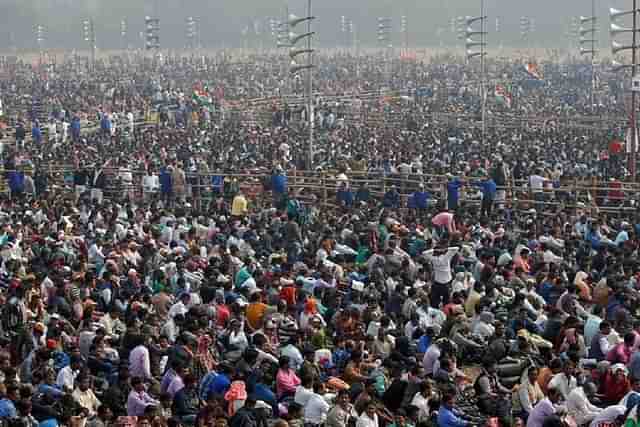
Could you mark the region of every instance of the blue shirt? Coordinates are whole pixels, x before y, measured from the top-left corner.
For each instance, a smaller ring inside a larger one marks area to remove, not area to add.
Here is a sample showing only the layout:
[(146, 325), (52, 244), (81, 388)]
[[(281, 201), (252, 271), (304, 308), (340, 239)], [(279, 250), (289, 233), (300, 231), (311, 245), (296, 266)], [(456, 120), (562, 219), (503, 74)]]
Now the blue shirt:
[(415, 191), (410, 197), (408, 203), (408, 208), (426, 209), (428, 204), (428, 200), (430, 196), (428, 192), (422, 191)]
[(422, 335), (424, 336), (421, 336), (418, 342), (417, 349), (419, 353), (425, 353), (429, 347), (432, 341), (432, 337), (426, 335)]
[(461, 188), (462, 184), (458, 179), (455, 179), (447, 183), (447, 193), (449, 202), (457, 204), (459, 199), (459, 189)]
[(224, 183), (224, 176), (220, 175), (214, 175), (212, 178), (212, 185), (213, 189), (219, 192), (222, 192)]
[(0, 418), (5, 419), (12, 419), (17, 418), (17, 414), (16, 409), (13, 402), (6, 398), (0, 399)]
[(468, 423), (457, 416), (453, 411), (449, 409), (444, 406), (440, 406), (438, 411), (437, 422), (438, 427), (464, 427), (468, 425)]
[(488, 179), (478, 184), (477, 184), (480, 188), (484, 197), (491, 199), (493, 199), (494, 198), (497, 191), (497, 187), (493, 179)]
[(281, 174), (276, 174), (272, 176), (271, 183), (272, 191), (276, 193), (281, 194), (285, 193), (287, 190), (287, 178), (285, 175)]
[(208, 393), (213, 393), (217, 395), (221, 395), (225, 393), (230, 387), (231, 382), (229, 378), (224, 374), (217, 374), (212, 381)]
[(339, 203), (343, 203), (344, 205), (348, 207), (352, 206), (354, 200), (353, 193), (348, 189), (344, 190), (339, 190), (337, 193), (337, 199)]

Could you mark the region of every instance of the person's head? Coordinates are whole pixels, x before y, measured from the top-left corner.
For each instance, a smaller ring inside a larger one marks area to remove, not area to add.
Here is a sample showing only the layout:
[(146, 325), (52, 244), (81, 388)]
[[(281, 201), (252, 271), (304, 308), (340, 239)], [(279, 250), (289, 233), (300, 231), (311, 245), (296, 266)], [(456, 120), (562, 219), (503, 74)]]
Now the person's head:
[(528, 380), (530, 384), (535, 384), (536, 381), (539, 373), (538, 369), (534, 366), (533, 366), (529, 368), (527, 374)]
[(372, 402), (368, 404), (365, 410), (366, 413), (369, 418), (374, 418), (374, 417), (376, 413), (376, 407), (374, 403)]
[(455, 391), (449, 391), (445, 392), (442, 398), (442, 404), (445, 408), (450, 409), (454, 407), (456, 399), (456, 395)]
[(281, 356), (279, 360), (279, 368), (284, 370), (288, 370), (290, 366), (290, 361), (289, 357), (285, 356)]
[(78, 388), (83, 392), (87, 391), (90, 387), (91, 385), (91, 381), (89, 376), (82, 376), (82, 377), (78, 379)]
[(430, 381), (426, 380), (420, 383), (420, 392), (424, 397), (428, 397), (432, 395), (432, 386)]
[(131, 378), (131, 385), (132, 389), (139, 393), (143, 391), (144, 391), (145, 388), (143, 379), (140, 377), (135, 377)]
[(551, 371), (554, 375), (559, 373), (561, 372), (563, 367), (562, 360), (558, 358), (555, 358), (551, 360), (549, 367)]
[(342, 390), (338, 393), (337, 400), (337, 404), (344, 408), (348, 406), (350, 399), (349, 393), (348, 390)]
[(505, 332), (505, 328), (504, 323), (500, 321), (496, 321), (495, 326), (495, 332), (494, 332), (496, 337), (500, 337), (504, 336)]
[(483, 367), (486, 372), (491, 375), (496, 373), (497, 369), (496, 361), (491, 358), (489, 358), (484, 361), (483, 362)]
[(583, 390), (587, 398), (590, 399), (594, 397), (596, 395), (597, 391), (597, 386), (592, 382), (588, 382), (583, 385)]
[(599, 326), (599, 330), (601, 334), (606, 336), (610, 334), (611, 332), (611, 324), (607, 321), (602, 321)]
[(98, 407), (97, 412), (98, 417), (103, 420), (109, 420), (113, 417), (113, 413), (110, 407), (107, 405), (102, 404)]
[(72, 370), (77, 371), (81, 369), (82, 367), (82, 358), (79, 356), (73, 356), (72, 358), (71, 356), (70, 365)]
[(625, 380), (627, 375), (627, 371), (625, 366), (621, 364), (615, 364), (613, 368), (614, 377), (617, 382), (624, 382)]
[(550, 388), (548, 389), (548, 393), (547, 395), (550, 401), (555, 404), (556, 403), (560, 400), (561, 396), (561, 394), (559, 390), (555, 388)]
[(634, 345), (635, 341), (635, 334), (632, 332), (628, 332), (624, 337), (624, 345), (627, 347), (631, 347)]

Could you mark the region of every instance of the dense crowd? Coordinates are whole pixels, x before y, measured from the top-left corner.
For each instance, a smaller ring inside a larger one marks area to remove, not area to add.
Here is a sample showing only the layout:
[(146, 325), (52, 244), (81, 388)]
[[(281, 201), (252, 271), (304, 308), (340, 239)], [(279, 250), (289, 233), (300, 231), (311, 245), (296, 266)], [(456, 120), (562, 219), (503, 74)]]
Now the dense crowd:
[[(456, 60), (401, 63), (389, 82), (378, 57), (325, 57), (318, 63), (314, 155), (308, 159), (306, 111), (296, 103), (269, 102), (251, 121), (231, 103), (283, 95), (297, 86), (276, 72), (279, 57), (170, 59), (157, 63), (124, 57), (97, 63), (90, 73), (70, 61), (39, 69), (19, 63), (8, 66), (0, 83), (9, 129), (3, 143), (4, 172), (9, 192), (0, 202), (0, 420), (10, 426), (69, 426), (392, 427), (492, 425), (537, 427), (634, 425), (640, 396), (639, 246), (640, 218), (631, 202), (635, 191), (622, 191), (626, 159), (617, 129), (586, 130), (539, 127), (489, 128), (483, 140), (479, 126), (434, 122), (422, 114), (439, 110), (476, 114), (478, 96), (466, 88), (473, 79)], [(541, 114), (589, 113), (588, 88), (578, 77), (584, 70), (549, 63), (548, 81), (536, 89), (521, 89), (510, 114), (520, 114), (543, 99)], [(289, 181), (309, 164), (336, 177), (336, 189), (292, 186)], [(431, 96), (385, 102), (355, 95), (335, 101), (335, 95), (405, 88), (408, 96), (429, 85)], [(567, 181), (609, 178), (608, 189), (578, 194), (562, 184)], [(599, 113), (620, 113), (619, 90), (611, 85), (600, 93)], [(532, 200), (526, 210), (513, 202), (510, 187), (517, 182)], [(516, 62), (494, 62), (490, 72), (498, 77), (522, 65)], [(358, 177), (365, 172), (386, 181), (382, 191)], [(250, 195), (240, 175), (249, 171), (258, 178)], [(505, 111), (505, 105), (491, 104), (492, 115)], [(568, 103), (564, 94), (569, 89), (578, 99)], [(378, 115), (381, 123), (366, 122), (366, 117)]]

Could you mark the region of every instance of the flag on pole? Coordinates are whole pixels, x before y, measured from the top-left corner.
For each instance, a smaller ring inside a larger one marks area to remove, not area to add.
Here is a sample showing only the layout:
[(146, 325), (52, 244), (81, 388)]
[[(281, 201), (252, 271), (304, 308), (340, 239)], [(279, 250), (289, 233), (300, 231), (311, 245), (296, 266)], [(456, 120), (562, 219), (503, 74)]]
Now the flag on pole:
[(495, 95), (496, 101), (503, 104), (507, 106), (507, 108), (511, 108), (512, 101), (512, 97), (510, 92), (503, 86), (499, 84), (496, 84), (494, 93)]
[(537, 79), (538, 80), (542, 80), (543, 78), (542, 74), (539, 70), (537, 64), (536, 64), (532, 62), (528, 62), (524, 67), (525, 67), (525, 71), (533, 78)]

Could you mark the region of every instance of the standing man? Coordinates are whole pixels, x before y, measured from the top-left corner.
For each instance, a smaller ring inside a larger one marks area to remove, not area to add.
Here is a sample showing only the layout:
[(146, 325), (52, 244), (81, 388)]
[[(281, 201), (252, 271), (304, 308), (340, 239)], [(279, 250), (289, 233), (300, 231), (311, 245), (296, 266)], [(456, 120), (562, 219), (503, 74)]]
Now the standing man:
[(444, 307), (449, 301), (449, 285), (452, 280), (451, 263), (451, 259), (459, 252), (459, 247), (451, 247), (447, 248), (446, 243), (442, 241), (437, 248), (428, 250), (424, 253), (425, 259), (431, 263), (433, 270), (433, 283), (431, 289), (431, 306), (435, 308)]
[(497, 188), (495, 181), (489, 176), (485, 175), (484, 180), (475, 184), (480, 187), (482, 194), (481, 215), (490, 216), (492, 212), (493, 204), (494, 200), (496, 196)]

